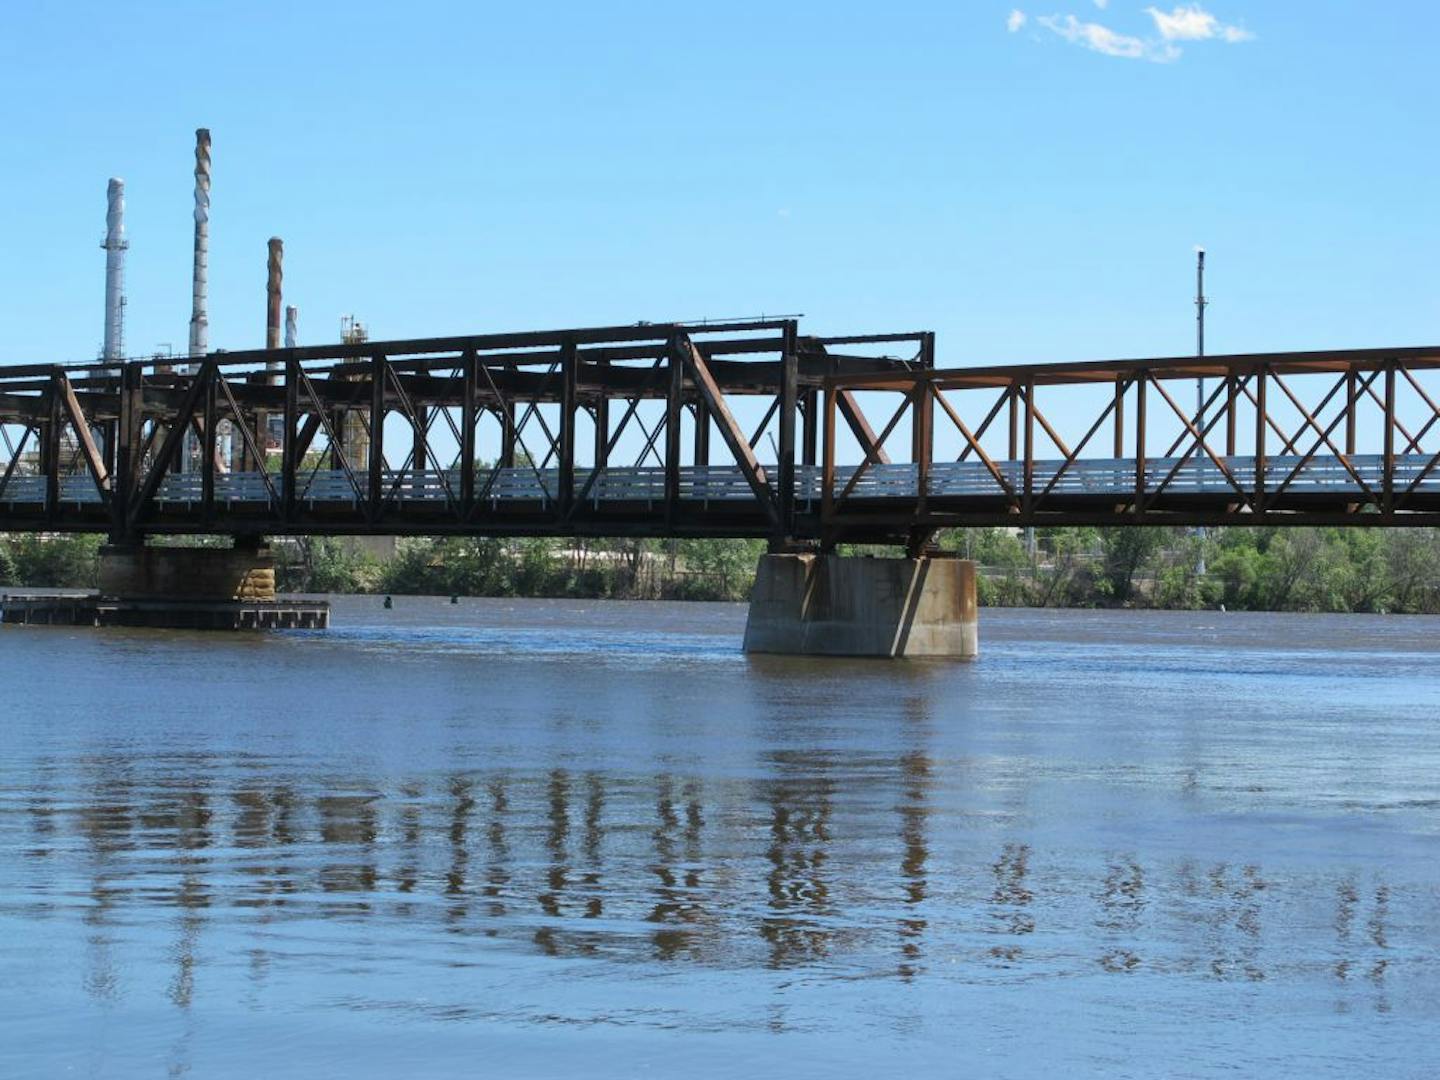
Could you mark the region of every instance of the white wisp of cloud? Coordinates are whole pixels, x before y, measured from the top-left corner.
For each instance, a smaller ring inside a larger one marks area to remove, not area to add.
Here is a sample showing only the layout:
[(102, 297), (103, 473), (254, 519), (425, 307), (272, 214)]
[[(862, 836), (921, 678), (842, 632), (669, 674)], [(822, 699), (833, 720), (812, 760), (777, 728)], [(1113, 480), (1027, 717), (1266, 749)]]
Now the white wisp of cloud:
[(1119, 33), (1101, 24), (1081, 21), (1072, 15), (1060, 16), (1038, 16), (1037, 22), (1068, 42), (1108, 56), (1129, 59), (1143, 59), (1159, 62), (1169, 62), (1179, 57), (1181, 51), (1173, 45), (1148, 41), (1138, 37)]
[[(1112, 57), (1167, 63), (1177, 60), (1182, 54), (1180, 43), (1215, 41), (1234, 44), (1253, 40), (1255, 34), (1240, 26), (1223, 22), (1197, 2), (1179, 3), (1168, 11), (1152, 6), (1143, 9), (1153, 23), (1153, 32), (1144, 36), (1119, 32), (1101, 23), (1088, 21), (1071, 14), (1038, 15), (1034, 21), (1069, 43)], [(1007, 29), (1013, 34), (1025, 26), (1030, 18), (1016, 8), (1007, 19)], [(1091, 0), (1101, 10), (1108, 8), (1109, 0)]]
[(1254, 39), (1252, 33), (1238, 26), (1223, 23), (1213, 14), (1207, 11), (1198, 3), (1176, 5), (1169, 13), (1152, 6), (1144, 9), (1153, 21), (1158, 32), (1165, 41), (1195, 41), (1218, 40), (1233, 44)]

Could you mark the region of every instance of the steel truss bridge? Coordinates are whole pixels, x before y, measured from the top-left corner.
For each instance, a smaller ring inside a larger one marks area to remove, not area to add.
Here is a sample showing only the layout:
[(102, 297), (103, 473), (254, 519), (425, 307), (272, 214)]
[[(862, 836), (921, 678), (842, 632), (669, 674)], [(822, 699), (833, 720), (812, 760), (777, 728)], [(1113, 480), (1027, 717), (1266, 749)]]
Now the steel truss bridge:
[(118, 544), (166, 533), (637, 536), (763, 537), (777, 550), (854, 541), (926, 546), (937, 530), (955, 525), (1440, 525), (1440, 348), (1407, 348), (938, 369), (930, 332), (813, 338), (793, 318), (709, 324), (655, 324), (210, 354), (202, 359), (0, 367), (0, 531), (102, 531)]

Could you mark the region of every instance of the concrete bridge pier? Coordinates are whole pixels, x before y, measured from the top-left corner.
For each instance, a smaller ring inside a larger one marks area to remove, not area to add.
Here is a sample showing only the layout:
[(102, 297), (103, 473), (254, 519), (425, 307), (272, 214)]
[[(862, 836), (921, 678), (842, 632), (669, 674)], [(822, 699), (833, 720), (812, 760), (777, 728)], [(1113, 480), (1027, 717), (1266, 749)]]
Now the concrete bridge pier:
[(260, 539), (238, 539), (232, 548), (197, 548), (150, 546), (140, 543), (107, 545), (101, 549), (99, 559), (99, 592), (104, 596), (130, 600), (217, 601), (274, 602), (276, 598), (274, 560), (268, 547)]
[(99, 594), (90, 596), (0, 595), (0, 623), (26, 624), (244, 630), (287, 629), (325, 629), (329, 622), (329, 604), (323, 601), (280, 600), (276, 598), (274, 561), (268, 548), (259, 539), (241, 539), (231, 548), (192, 548), (148, 546), (140, 539), (102, 547), (99, 558)]
[(876, 558), (804, 553), (761, 555), (750, 606), (744, 644), (745, 652), (810, 655), (972, 659), (978, 655), (978, 616), (975, 562), (939, 556)]

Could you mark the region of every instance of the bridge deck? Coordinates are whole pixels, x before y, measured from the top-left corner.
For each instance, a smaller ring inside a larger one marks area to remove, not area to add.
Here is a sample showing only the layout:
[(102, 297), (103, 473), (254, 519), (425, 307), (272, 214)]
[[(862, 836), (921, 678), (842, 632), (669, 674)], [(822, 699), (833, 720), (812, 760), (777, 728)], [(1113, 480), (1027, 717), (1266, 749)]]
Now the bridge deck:
[[(1210, 460), (1167, 458), (1147, 461), (1143, 488), (1137, 488), (1136, 462), (1129, 458), (1034, 461), (1029, 486), (1043, 510), (1062, 516), (1155, 495), (1157, 509), (1222, 511), (1256, 489), (1257, 472), (1254, 456), (1221, 457), (1225, 470)], [(1274, 509), (1353, 513), (1376, 502), (1385, 482), (1384, 455), (1326, 456), (1268, 456), (1262, 473), (1265, 488), (1279, 491)], [(215, 476), (213, 508), (207, 514), (201, 477), (191, 474), (166, 476), (155, 496), (156, 522), (167, 532), (187, 527), (202, 532), (279, 514), (285, 499), (283, 478), (252, 471)], [(601, 469), (592, 484), (590, 469), (576, 470), (574, 493), (588, 492), (572, 525), (582, 532), (586, 523), (613, 514), (654, 515), (666, 500), (666, 470), (655, 466)], [(985, 462), (936, 462), (927, 467), (925, 499), (929, 514), (990, 515), (999, 523), (1014, 523), (1013, 500)], [(478, 492), (468, 526), (485, 532), (489, 514), (504, 529), (515, 523), (517, 513), (550, 514), (560, 500), (561, 470), (517, 467), (492, 470)], [(741, 533), (749, 520), (763, 533), (764, 516), (742, 468), (709, 465), (679, 469), (679, 500), (697, 521), (730, 521)], [(383, 479), (395, 532), (416, 532), (453, 522), (460, 481), (459, 470), (389, 470)], [(836, 467), (835, 491), (850, 490), (844, 505), (853, 514), (914, 514), (919, 500), (919, 466), (909, 462)], [(276, 520), (273, 532), (302, 531), (305, 524), (370, 526), (366, 491), (343, 470), (319, 470), (297, 477), (297, 529)], [(1412, 491), (1408, 506), (1416, 512), (1440, 512), (1440, 470), (1427, 470), (1432, 456), (1413, 454), (1395, 457), (1393, 484)], [(16, 475), (0, 488), (0, 518), (20, 523), (46, 517), (46, 477)], [(101, 492), (88, 473), (65, 476), (59, 486), (59, 508), (77, 526), (106, 524)], [(796, 466), (794, 489), (797, 511), (818, 514), (823, 496), (823, 470), (817, 466)], [(1014, 491), (1026, 489), (1025, 461), (991, 462)], [(778, 467), (762, 465), (773, 486)]]

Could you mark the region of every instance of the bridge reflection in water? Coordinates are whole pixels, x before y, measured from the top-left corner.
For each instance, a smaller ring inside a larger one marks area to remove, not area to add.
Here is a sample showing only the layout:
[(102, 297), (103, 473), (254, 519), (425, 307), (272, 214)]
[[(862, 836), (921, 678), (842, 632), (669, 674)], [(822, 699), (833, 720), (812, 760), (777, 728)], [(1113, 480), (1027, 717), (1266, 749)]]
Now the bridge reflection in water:
[(1163, 1068), (1178, 1044), (1228, 1070), (1263, 1042), (1277, 1055), (1334, 1052), (1403, 1067), (1435, 1019), (1432, 709), (1434, 620), (1139, 612), (995, 612), (987, 664), (844, 664), (736, 656), (740, 606), (400, 600), (340, 598), (332, 633), (271, 638), (40, 629), (4, 638), (9, 709), (0, 736), (0, 1022), (0, 1072), (47, 1076), (58, 1058), (149, 1062), (166, 1052), (204, 1076), (237, 1059), (271, 1076), (308, 1053), (337, 1075), (399, 1075), (421, 1055), (455, 1073), (492, 1039), (538, 1056), (593, 1053), (633, 1039), (626, 1066), (670, 1038), (702, 1046), (701, 1074), (733, 1074), (734, 1054), (866, 1064), (1003, 1054), (1023, 1076), (1042, 1011), (1049, 1036), (1092, 1064), (1123, 1054)]
[[(220, 932), (249, 956), (248, 979), (262, 984), (275, 962), (296, 963), (317, 927), (336, 924), (402, 926), (407, 937), (424, 943), (430, 935), (493, 940), (493, 947), (561, 958), (898, 976), (906, 981), (938, 967), (950, 977), (968, 965), (1023, 977), (1134, 971), (1254, 982), (1292, 964), (1272, 942), (1267, 921), (1291, 918), (1295, 904), (1323, 907), (1323, 898), (1269, 879), (1262, 865), (1244, 861), (1150, 860), (1119, 852), (1086, 863), (1028, 840), (960, 833), (928, 800), (936, 764), (918, 751), (892, 760), (783, 752), (766, 764), (767, 779), (722, 781), (669, 774), (618, 777), (591, 770), (460, 772), (432, 783), (364, 784), (352, 778), (344, 794), (267, 781), (262, 768), (236, 787), (178, 781), (133, 783), (103, 760), (92, 763), (84, 797), (58, 805), (38, 791), (25, 807), (24, 855), (33, 869), (52, 863), (60, 873), (16, 909), (43, 921), (83, 913), (88, 940), (83, 989), (98, 1000), (117, 1000), (127, 993), (113, 954), (141, 912), (175, 908), (169, 999), (189, 1005), (207, 932)], [(1349, 874), (1332, 883), (1334, 941), (1306, 940), (1305, 946), (1333, 956), (1334, 978), (1370, 987), (1383, 1007), (1392, 899), (1383, 878), (1362, 885)], [(1287, 940), (1321, 932), (1308, 924), (1278, 931)], [(886, 814), (888, 826), (862, 825), (857, 815)], [(173, 764), (204, 772), (204, 761)]]

